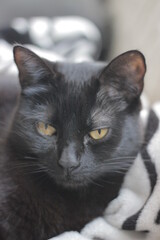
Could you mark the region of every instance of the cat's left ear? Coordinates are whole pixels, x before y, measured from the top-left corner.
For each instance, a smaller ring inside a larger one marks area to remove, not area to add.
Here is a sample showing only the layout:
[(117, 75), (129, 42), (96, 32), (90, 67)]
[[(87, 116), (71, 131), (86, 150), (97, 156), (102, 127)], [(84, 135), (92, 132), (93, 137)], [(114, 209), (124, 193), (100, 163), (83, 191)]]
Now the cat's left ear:
[(110, 96), (113, 96), (118, 95), (123, 97), (127, 102), (131, 102), (135, 99), (139, 97), (143, 89), (144, 81), (144, 77), (146, 70), (146, 66), (145, 59), (142, 53), (136, 50), (132, 50), (120, 55), (113, 60), (111, 62), (103, 71), (101, 74), (100, 78), (101, 86), (106, 89), (106, 90)]
[(28, 49), (19, 45), (15, 46), (13, 51), (14, 53), (14, 59), (16, 64), (19, 71), (19, 76), (20, 82), (22, 89), (28, 86), (30, 86), (39, 82), (41, 78), (42, 79), (48, 77), (50, 74), (51, 76), (51, 71), (42, 58), (41, 58), (37, 55)]

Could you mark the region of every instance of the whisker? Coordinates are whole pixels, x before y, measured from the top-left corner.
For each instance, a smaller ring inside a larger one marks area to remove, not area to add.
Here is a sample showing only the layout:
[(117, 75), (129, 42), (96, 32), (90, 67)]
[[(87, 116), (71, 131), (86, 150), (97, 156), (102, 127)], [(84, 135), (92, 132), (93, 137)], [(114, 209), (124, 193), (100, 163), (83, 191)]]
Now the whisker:
[(89, 181), (89, 182), (94, 184), (95, 185), (99, 187), (104, 187), (104, 186), (96, 182), (94, 182), (96, 181), (88, 177), (85, 178)]

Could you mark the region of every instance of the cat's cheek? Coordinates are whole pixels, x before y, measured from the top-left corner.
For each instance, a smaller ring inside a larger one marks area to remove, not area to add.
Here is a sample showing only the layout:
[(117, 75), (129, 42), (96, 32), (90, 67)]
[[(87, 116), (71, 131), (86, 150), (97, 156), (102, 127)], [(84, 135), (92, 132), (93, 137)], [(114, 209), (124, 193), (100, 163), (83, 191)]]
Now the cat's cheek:
[(38, 139), (38, 141), (35, 141), (35, 145), (33, 141), (32, 144), (32, 145), (34, 149), (35, 153), (45, 154), (49, 152), (56, 152), (57, 150), (57, 144), (56, 137), (50, 137), (46, 138), (39, 136)]

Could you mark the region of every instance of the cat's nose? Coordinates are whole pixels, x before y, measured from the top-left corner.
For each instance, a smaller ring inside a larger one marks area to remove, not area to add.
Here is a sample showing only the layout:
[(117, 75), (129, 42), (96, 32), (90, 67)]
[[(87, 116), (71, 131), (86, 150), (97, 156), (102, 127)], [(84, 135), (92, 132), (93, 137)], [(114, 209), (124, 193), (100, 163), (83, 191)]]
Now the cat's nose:
[(75, 149), (73, 144), (70, 144), (70, 145), (64, 148), (60, 157), (59, 162), (58, 162), (61, 167), (65, 169), (71, 169), (69, 170), (77, 168), (80, 164), (79, 158), (76, 156)]

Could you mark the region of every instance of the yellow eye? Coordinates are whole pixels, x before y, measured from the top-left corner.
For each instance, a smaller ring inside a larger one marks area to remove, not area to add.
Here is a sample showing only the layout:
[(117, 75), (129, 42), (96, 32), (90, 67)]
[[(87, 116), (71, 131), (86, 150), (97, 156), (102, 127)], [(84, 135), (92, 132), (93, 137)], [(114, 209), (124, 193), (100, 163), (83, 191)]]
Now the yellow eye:
[(54, 135), (56, 133), (56, 129), (50, 125), (48, 124), (46, 124), (42, 122), (38, 122), (37, 125), (37, 129), (38, 131), (41, 135), (50, 136)]
[(100, 129), (94, 130), (89, 133), (90, 137), (94, 139), (94, 140), (98, 140), (103, 138), (107, 135), (108, 131), (108, 129), (106, 128), (102, 129)]

